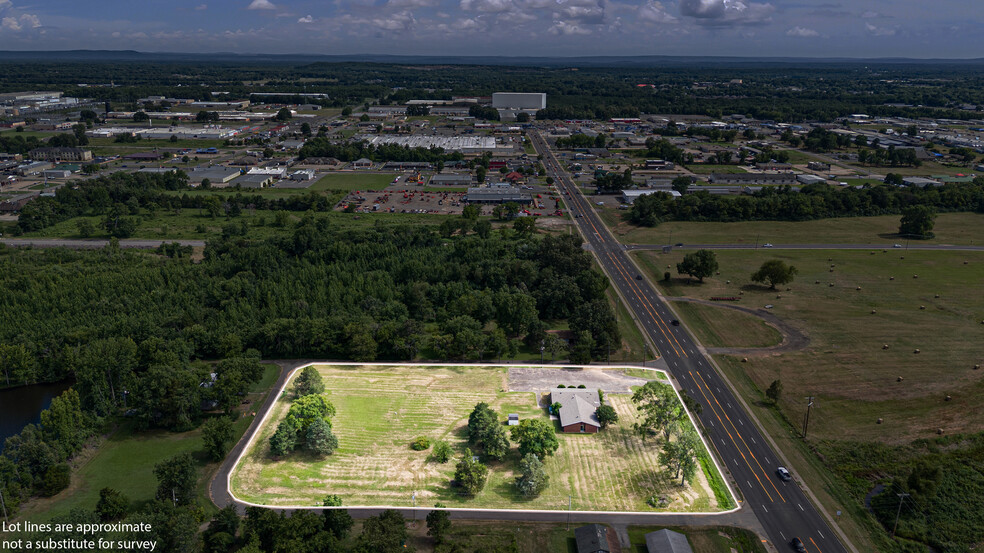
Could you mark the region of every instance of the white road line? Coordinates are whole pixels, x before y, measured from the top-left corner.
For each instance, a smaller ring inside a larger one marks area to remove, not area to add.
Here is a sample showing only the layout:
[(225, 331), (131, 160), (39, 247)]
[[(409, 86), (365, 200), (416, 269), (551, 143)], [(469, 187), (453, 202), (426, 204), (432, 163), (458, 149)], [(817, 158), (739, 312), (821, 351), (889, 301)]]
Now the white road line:
[(805, 512), (805, 511), (802, 506), (801, 504), (797, 504), (797, 505), (800, 509), (801, 511)]
[(757, 443), (753, 437), (750, 437), (751, 441), (756, 444), (757, 444)]
[(766, 504), (762, 504), (762, 506), (766, 513), (768, 513), (768, 510), (766, 506), (764, 505)]
[(738, 419), (739, 425), (740, 423), (743, 427), (743, 423), (741, 419)]
[(782, 532), (780, 530), (780, 535), (784, 541), (787, 541), (786, 538)]
[(825, 538), (822, 533), (821, 533), (819, 529), (817, 531), (821, 538), (824, 539), (825, 539)]

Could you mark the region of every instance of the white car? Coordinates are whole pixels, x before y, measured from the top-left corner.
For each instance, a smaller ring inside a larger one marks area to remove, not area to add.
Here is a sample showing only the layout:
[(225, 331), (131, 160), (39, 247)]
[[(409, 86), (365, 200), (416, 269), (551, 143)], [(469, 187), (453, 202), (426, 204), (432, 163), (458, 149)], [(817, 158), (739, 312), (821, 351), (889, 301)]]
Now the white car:
[(770, 243), (766, 243), (761, 247), (766, 248), (771, 248), (774, 246)]
[(902, 245), (897, 243), (893, 245), (893, 248), (902, 248)]

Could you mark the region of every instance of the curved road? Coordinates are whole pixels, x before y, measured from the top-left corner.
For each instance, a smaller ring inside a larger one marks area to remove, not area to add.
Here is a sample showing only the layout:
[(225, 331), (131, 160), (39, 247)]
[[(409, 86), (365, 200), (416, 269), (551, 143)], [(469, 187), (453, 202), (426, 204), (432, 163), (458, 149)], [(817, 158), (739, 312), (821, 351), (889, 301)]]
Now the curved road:
[(547, 170), (561, 189), (578, 228), (626, 304), (633, 312), (648, 337), (662, 354), (670, 372), (687, 393), (702, 404), (703, 410), (699, 417), (709, 441), (717, 450), (719, 459), (729, 472), (745, 501), (761, 522), (772, 546), (782, 551), (790, 550), (790, 540), (799, 536), (810, 553), (847, 553), (845, 546), (810, 501), (802, 488), (795, 481), (785, 482), (777, 477), (776, 470), (783, 462), (743, 408), (700, 345), (683, 327), (669, 324), (676, 316), (628, 256), (626, 249), (615, 239), (536, 130), (531, 130), (529, 135)]

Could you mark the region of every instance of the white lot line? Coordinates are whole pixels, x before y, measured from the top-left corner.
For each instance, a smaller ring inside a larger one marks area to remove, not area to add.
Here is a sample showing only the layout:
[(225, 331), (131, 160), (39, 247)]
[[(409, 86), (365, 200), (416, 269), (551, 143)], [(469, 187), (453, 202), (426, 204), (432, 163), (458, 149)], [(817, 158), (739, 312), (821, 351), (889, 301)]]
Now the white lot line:
[[(509, 368), (513, 367), (542, 368), (537, 365), (436, 363), (369, 363), (318, 361), (298, 366), (285, 381), (280, 391), (281, 396), (296, 375), (306, 367), (324, 365), (330, 366), (379, 367), (502, 367)], [(242, 505), (260, 507), (270, 507), (270, 505), (257, 504), (240, 499), (235, 495), (231, 484), (232, 476), (238, 469), (245, 455), (252, 450), (261, 428), (265, 428), (274, 410), (272, 405), (264, 414), (263, 418), (240, 453), (226, 478), (228, 492), (234, 501)], [(717, 469), (736, 507), (726, 511), (674, 513), (645, 512), (652, 515), (677, 515), (684, 514), (696, 516), (707, 515), (719, 515), (738, 511), (742, 507), (724, 472), (713, 453), (708, 454)], [(476, 508), (447, 508), (448, 511), (474, 512), (507, 512), (511, 513), (538, 512), (565, 513), (565, 510), (498, 509)], [(602, 369), (641, 369), (663, 375), (662, 379), (671, 382), (667, 373), (658, 369), (630, 365), (616, 366), (605, 365)], [(588, 511), (578, 510), (579, 515), (592, 515), (635, 514), (639, 511)], [(321, 506), (299, 505), (276, 505), (280, 508), (299, 509), (325, 509)], [(407, 505), (383, 505), (371, 507), (382, 509), (406, 509)], [(600, 366), (564, 365), (567, 367), (598, 370)], [(683, 407), (694, 428), (699, 428), (692, 414)], [(697, 433), (707, 452), (712, 452), (702, 434)], [(678, 390), (673, 386), (679, 402), (684, 405)]]

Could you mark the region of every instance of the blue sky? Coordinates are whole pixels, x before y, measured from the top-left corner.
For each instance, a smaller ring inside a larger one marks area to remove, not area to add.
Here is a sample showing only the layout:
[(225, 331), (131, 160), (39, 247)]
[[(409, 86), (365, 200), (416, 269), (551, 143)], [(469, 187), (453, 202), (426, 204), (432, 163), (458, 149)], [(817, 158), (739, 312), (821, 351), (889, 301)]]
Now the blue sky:
[(847, 0), (843, 1), (775, 0), (267, 0), (98, 0), (0, 0), (0, 49), (23, 50), (96, 49), (128, 49), (157, 52), (202, 52), (355, 54), (359, 53), (540, 56), (617, 55), (691, 55), (849, 57), (984, 57), (984, 12), (978, 0)]

